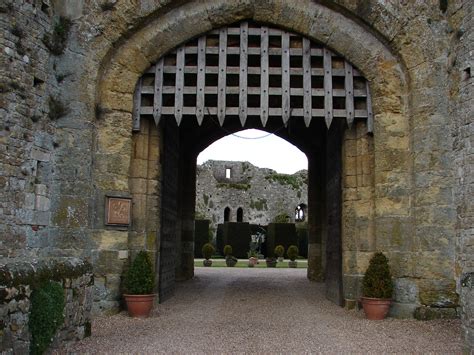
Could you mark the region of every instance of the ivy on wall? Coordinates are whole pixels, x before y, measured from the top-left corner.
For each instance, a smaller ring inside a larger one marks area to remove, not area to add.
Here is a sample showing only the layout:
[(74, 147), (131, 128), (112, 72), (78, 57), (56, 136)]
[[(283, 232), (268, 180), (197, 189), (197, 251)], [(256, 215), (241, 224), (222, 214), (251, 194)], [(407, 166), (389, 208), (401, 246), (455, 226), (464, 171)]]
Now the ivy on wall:
[(48, 348), (51, 343), (53, 338), (57, 331), (62, 326), (64, 319), (65, 294), (61, 284), (52, 281), (49, 281), (33, 291), (31, 301), (31, 311), (29, 321), (29, 327), (32, 337), (30, 345), (30, 354), (43, 354)]

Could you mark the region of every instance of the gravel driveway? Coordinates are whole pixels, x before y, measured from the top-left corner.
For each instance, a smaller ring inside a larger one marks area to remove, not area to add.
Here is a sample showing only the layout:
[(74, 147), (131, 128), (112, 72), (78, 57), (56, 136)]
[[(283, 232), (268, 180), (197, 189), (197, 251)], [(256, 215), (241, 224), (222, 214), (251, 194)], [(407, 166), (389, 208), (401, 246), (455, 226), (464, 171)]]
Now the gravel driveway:
[(324, 284), (311, 282), (306, 279), (306, 269), (299, 269), (195, 268), (195, 279), (177, 285), (175, 297), (156, 307), (153, 317), (146, 319), (131, 319), (124, 313), (109, 317), (99, 317), (93, 322), (92, 336), (75, 345), (70, 351), (80, 353), (204, 353), (208, 354), (221, 353), (306, 353), (310, 352), (339, 353), (383, 353), (461, 353), (461, 335), (460, 322), (456, 320), (428, 321), (387, 319), (383, 321), (369, 321), (365, 319), (362, 311), (347, 311), (326, 300), (324, 296)]

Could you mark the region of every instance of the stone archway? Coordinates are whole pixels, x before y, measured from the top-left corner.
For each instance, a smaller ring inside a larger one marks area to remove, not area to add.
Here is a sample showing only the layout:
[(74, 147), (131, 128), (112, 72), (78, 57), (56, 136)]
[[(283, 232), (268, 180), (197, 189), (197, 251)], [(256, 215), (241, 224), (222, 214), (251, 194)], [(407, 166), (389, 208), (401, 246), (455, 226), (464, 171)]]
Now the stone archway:
[[(407, 191), (394, 197), (389, 192), (402, 180), (409, 184), (410, 165), (405, 163), (409, 147), (406, 133), (408, 129), (403, 71), (397, 60), (385, 46), (368, 30), (333, 10), (309, 1), (301, 1), (296, 4), (282, 1), (270, 1), (257, 5), (242, 3), (235, 7), (225, 2), (191, 2), (170, 10), (153, 19), (110, 52), (103, 64), (99, 94), (99, 105), (106, 113), (98, 129), (98, 152), (95, 167), (100, 167), (103, 159), (116, 159), (121, 161), (120, 168), (96, 175), (99, 191), (109, 188), (126, 190), (130, 189), (127, 174), (133, 161), (127, 151), (132, 144), (131, 129), (131, 119), (134, 85), (144, 71), (164, 54), (177, 45), (202, 33), (242, 19), (252, 19), (289, 29), (326, 44), (358, 67), (371, 84), (375, 121), (373, 142), (356, 133), (363, 131), (362, 127), (345, 134), (343, 168), (346, 176), (341, 177), (348, 192), (360, 194), (365, 197), (357, 199), (343, 197), (342, 231), (344, 248), (343, 253), (344, 293), (349, 299), (357, 291), (356, 280), (365, 267), (367, 260), (375, 246), (375, 231), (379, 225), (396, 224), (409, 218), (410, 201)], [(367, 242), (363, 247), (355, 246), (347, 238), (351, 237), (344, 230), (355, 229), (360, 233), (367, 233)], [(105, 135), (116, 136), (121, 143), (115, 143), (113, 147), (101, 144)], [(373, 167), (373, 175), (367, 172), (368, 167)], [(373, 145), (373, 156), (367, 148)], [(310, 278), (317, 278), (321, 275), (310, 275)], [(355, 149), (345, 149), (350, 146)]]

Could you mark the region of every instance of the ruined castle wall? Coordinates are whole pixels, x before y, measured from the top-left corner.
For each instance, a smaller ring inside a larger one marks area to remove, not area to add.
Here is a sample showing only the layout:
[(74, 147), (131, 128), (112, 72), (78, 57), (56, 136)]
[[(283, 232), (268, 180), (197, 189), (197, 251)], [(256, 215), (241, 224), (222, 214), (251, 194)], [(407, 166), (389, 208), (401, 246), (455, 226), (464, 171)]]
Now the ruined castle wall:
[(456, 273), (458, 278), (457, 289), (463, 306), (461, 316), (464, 326), (464, 334), (467, 347), (474, 348), (474, 325), (472, 321), (474, 317), (474, 207), (473, 199), (474, 185), (474, 126), (473, 115), (474, 99), (473, 90), (474, 82), (471, 72), (474, 59), (474, 4), (470, 1), (456, 1), (449, 9), (449, 22), (451, 29), (451, 38), (450, 53), (448, 59), (450, 111), (453, 145), (455, 177), (455, 184), (454, 195), (457, 205), (457, 232)]
[(52, 70), (57, 64), (42, 41), (46, 33), (50, 33), (53, 23), (50, 6), (41, 2), (19, 1), (7, 1), (0, 4), (0, 25), (2, 33), (0, 40), (1, 51), (0, 58), (0, 155), (2, 156), (0, 168), (0, 213), (2, 221), (0, 225), (0, 256), (5, 258), (28, 257), (44, 254), (52, 242), (62, 243), (57, 234), (51, 233), (50, 225), (51, 217), (51, 196), (59, 192), (58, 187), (53, 185), (55, 179), (53, 170), (61, 170), (61, 158), (56, 153), (58, 147), (68, 145), (62, 138), (66, 132), (58, 133), (56, 117), (48, 114), (50, 100), (58, 95), (61, 86), (67, 85), (65, 78), (58, 75), (66, 73)]
[[(198, 167), (196, 201), (196, 212), (200, 218), (209, 219), (215, 227), (219, 224), (224, 222), (224, 210), (226, 206), (230, 208), (230, 222), (237, 222), (237, 208), (243, 208), (243, 222), (254, 224), (267, 225), (280, 215), (287, 215), (291, 222), (295, 222), (295, 208), (301, 204), (307, 205), (307, 171), (301, 171), (292, 175), (278, 174), (273, 169), (259, 168), (247, 162), (217, 161), (210, 160)], [(231, 178), (227, 179), (225, 175), (226, 169), (231, 169)]]

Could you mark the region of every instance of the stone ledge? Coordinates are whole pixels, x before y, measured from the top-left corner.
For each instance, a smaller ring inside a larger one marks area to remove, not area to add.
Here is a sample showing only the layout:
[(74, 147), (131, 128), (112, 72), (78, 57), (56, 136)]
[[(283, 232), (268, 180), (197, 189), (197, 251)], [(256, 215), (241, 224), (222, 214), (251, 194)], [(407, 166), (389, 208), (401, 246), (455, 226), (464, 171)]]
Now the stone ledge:
[(35, 289), (44, 282), (50, 280), (60, 282), (65, 292), (64, 322), (53, 339), (51, 348), (56, 348), (66, 342), (72, 342), (82, 339), (90, 334), (90, 321), (93, 296), (93, 290), (94, 278), (92, 272), (92, 266), (86, 261), (75, 258), (54, 258), (29, 261), (22, 260), (0, 264), (0, 353), (28, 353), (30, 347), (31, 335), (29, 329), (29, 320), (31, 308), (31, 296)]

